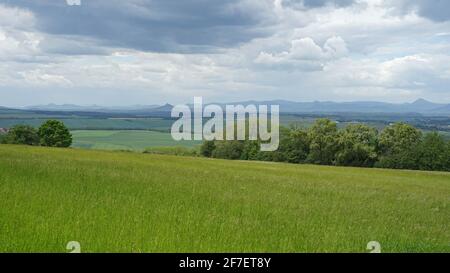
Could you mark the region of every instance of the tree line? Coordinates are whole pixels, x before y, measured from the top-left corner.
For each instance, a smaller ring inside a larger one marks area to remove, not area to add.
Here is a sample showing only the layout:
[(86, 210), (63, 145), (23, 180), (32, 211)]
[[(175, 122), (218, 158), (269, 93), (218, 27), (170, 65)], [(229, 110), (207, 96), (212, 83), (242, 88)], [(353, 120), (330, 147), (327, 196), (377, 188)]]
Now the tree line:
[(396, 123), (388, 126), (380, 132), (376, 129), (363, 124), (352, 124), (339, 131), (336, 123), (328, 119), (318, 119), (310, 129), (304, 129), (295, 127), (287, 128), (283, 126), (280, 130), (280, 141), (279, 150), (272, 152), (260, 152), (260, 141), (204, 141), (200, 148), (201, 155), (207, 157), (238, 160), (253, 160), (326, 165), (364, 167), (441, 171), (450, 171), (450, 141), (446, 141), (444, 137), (436, 132), (424, 134), (418, 129), (406, 123)]
[(33, 127), (26, 125), (17, 125), (13, 127), (9, 130), (7, 134), (0, 135), (0, 143), (5, 144), (17, 144), (37, 146), (60, 147), (67, 147), (71, 146), (72, 142), (72, 136), (68, 128), (63, 124), (65, 123), (55, 120), (49, 120), (44, 123), (37, 129)]

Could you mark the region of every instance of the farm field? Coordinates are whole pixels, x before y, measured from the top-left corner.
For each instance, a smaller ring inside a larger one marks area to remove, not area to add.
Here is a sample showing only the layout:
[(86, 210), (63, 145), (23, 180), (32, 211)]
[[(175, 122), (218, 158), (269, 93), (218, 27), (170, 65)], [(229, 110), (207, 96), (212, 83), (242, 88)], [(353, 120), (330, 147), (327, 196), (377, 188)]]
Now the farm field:
[(66, 252), (67, 241), (80, 241), (82, 252), (367, 252), (366, 246), (369, 241), (379, 241), (383, 252), (450, 252), (450, 173), (445, 173), (332, 167), (218, 160), (133, 153), (0, 145), (0, 252)]
[(95, 130), (91, 131), (82, 130), (80, 131), (72, 131), (73, 139), (72, 147), (79, 148), (97, 149), (106, 150), (125, 150), (142, 151), (148, 147), (167, 147), (174, 146), (193, 147), (202, 143), (201, 142), (195, 141), (182, 141), (178, 142), (173, 140), (170, 133), (157, 132), (151, 131), (135, 131), (131, 130), (125, 131), (113, 131)]
[(99, 118), (95, 118), (75, 117), (71, 118), (63, 117), (65, 118), (57, 117), (40, 117), (40, 116), (25, 118), (20, 118), (2, 117), (0, 114), (0, 128), (9, 128), (19, 124), (22, 125), (29, 125), (34, 127), (38, 127), (49, 119), (56, 119), (62, 121), (70, 130), (145, 130), (164, 131), (169, 132), (171, 126), (173, 122), (169, 119), (153, 118)]

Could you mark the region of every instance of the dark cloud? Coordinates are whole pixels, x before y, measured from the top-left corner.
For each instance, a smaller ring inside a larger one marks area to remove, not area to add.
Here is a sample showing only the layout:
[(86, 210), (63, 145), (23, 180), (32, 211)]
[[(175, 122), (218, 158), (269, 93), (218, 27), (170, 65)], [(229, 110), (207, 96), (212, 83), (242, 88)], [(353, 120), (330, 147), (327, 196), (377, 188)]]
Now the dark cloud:
[(337, 6), (346, 6), (350, 5), (355, 1), (351, 0), (303, 0), (305, 7), (318, 7), (323, 6), (329, 4), (333, 4)]
[(446, 21), (450, 19), (450, 1), (448, 0), (419, 0), (417, 4), (418, 4), (419, 8), (419, 14), (426, 17), (436, 21)]
[(283, 0), (283, 5), (288, 6), (302, 8), (316, 8), (328, 5), (334, 5), (340, 7), (344, 6), (348, 6), (354, 3), (354, 0), (285, 0), (284, 2)]
[(387, 0), (392, 4), (398, 8), (401, 12), (406, 13), (413, 11), (417, 11), (417, 13), (421, 16), (438, 22), (450, 20), (450, 0)]
[(204, 52), (223, 47), (230, 47), (266, 34), (263, 25), (267, 23), (263, 4), (244, 5), (238, 0), (225, 1), (219, 0), (132, 0), (128, 1), (116, 0), (82, 0), (82, 6), (68, 6), (65, 0), (18, 0), (5, 2), (5, 4), (28, 9), (34, 13), (37, 19), (37, 26), (39, 30), (50, 34), (63, 35), (74, 35), (96, 39), (105, 46), (122, 47), (148, 51), (165, 52)]

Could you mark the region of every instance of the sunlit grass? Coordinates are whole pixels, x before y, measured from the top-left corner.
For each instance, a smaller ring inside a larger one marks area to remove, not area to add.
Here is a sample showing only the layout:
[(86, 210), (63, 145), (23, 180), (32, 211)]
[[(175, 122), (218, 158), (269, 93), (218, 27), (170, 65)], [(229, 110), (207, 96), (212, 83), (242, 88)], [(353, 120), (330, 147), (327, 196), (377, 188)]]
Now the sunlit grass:
[(174, 141), (169, 132), (125, 130), (120, 131), (118, 130), (113, 131), (103, 130), (79, 130), (77, 131), (72, 131), (73, 139), (73, 147), (80, 148), (85, 148), (103, 150), (123, 150), (144, 151), (147, 147), (174, 146), (192, 147), (201, 144), (201, 142), (195, 141), (179, 141), (181, 142)]
[(66, 252), (67, 241), (79, 241), (83, 252), (350, 252), (367, 252), (366, 246), (369, 241), (380, 241), (383, 252), (450, 252), (450, 173), (440, 173), (330, 167), (254, 162), (230, 161), (158, 155), (0, 145), (0, 252)]

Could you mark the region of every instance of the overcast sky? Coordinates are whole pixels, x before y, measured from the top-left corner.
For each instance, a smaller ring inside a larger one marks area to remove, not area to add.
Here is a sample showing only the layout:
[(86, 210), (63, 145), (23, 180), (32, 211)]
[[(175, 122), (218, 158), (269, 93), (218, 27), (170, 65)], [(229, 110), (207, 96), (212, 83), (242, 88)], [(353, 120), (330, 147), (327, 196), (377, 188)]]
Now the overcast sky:
[(370, 101), (410, 102), (421, 97), (432, 101), (450, 103), (450, 1), (446, 0), (173, 0), (81, 0), (81, 6), (68, 6), (65, 0), (0, 0), (0, 106), (19, 106), (54, 103), (118, 105), (177, 103), (192, 102), (194, 96), (203, 96), (207, 102), (248, 100), (285, 99), (297, 101), (330, 100), (337, 101)]

